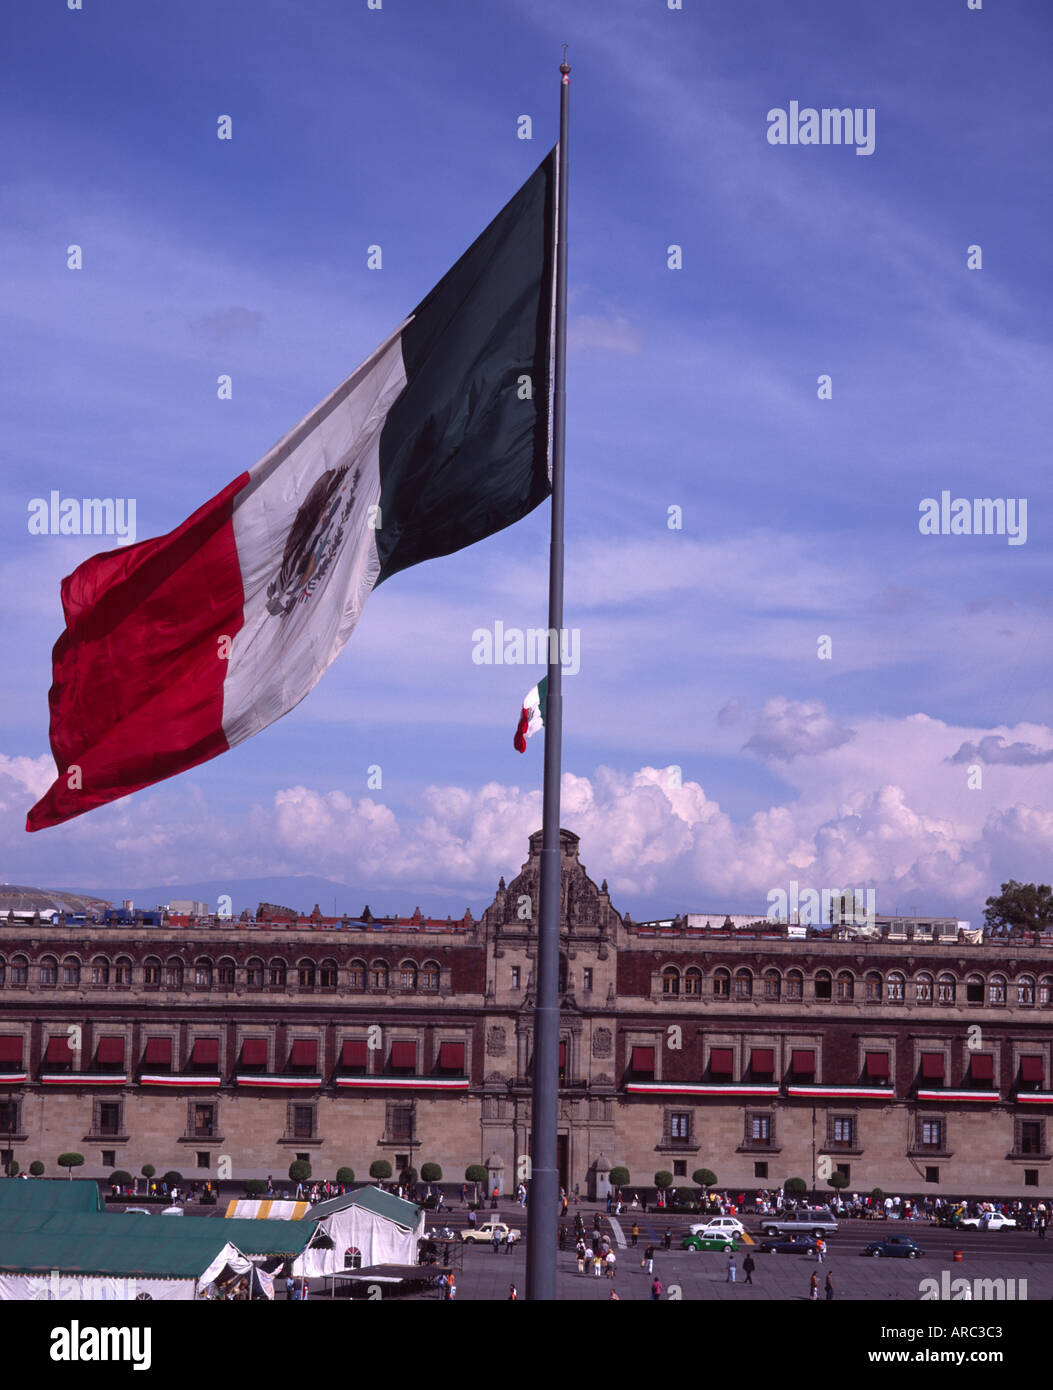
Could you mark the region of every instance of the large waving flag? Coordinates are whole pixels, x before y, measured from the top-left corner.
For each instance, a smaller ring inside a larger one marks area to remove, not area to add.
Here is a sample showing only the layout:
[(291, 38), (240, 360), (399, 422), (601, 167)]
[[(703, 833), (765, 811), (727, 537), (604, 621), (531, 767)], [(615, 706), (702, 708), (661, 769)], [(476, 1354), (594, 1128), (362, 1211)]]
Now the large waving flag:
[(167, 536), (92, 557), (62, 583), (65, 630), (54, 648), (50, 735), (58, 776), (26, 818), (29, 832), (52, 826), (213, 758), (280, 718), (306, 697), (347, 641), (373, 588), (401, 569), (470, 545), (523, 518), (548, 495), (558, 146), (410, 316), (362, 365), (266, 455)]

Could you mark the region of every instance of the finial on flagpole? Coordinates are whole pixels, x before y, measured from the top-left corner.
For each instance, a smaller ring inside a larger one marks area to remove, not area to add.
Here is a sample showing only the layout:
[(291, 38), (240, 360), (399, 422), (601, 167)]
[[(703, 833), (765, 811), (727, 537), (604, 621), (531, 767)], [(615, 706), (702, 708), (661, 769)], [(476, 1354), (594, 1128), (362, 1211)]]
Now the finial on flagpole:
[(562, 46), (563, 50), (563, 59), (560, 67), (560, 71), (565, 80), (571, 70), (566, 58), (568, 45), (565, 42)]

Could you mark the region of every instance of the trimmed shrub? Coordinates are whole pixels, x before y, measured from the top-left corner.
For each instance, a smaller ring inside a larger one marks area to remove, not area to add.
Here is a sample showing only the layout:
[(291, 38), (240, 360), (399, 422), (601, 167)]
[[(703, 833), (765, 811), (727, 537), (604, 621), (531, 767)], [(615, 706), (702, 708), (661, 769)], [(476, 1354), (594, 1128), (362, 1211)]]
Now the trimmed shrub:
[(43, 1175), (45, 1171), (45, 1166), (43, 1162), (39, 1160), (33, 1160), (30, 1165), (29, 1171), (32, 1177), (39, 1177)]
[(352, 1184), (355, 1180), (355, 1174), (353, 1169), (348, 1166), (341, 1166), (336, 1173), (336, 1182), (346, 1186)]
[(290, 1164), (288, 1172), (290, 1180), (297, 1183), (307, 1182), (311, 1177), (312, 1173), (311, 1164), (305, 1160), (297, 1159)]
[(392, 1175), (392, 1167), (390, 1162), (385, 1159), (377, 1159), (371, 1163), (369, 1171), (370, 1177), (376, 1180), (383, 1181), (389, 1180)]
[(441, 1167), (438, 1163), (429, 1162), (422, 1164), (421, 1179), (427, 1183), (434, 1183), (442, 1180), (443, 1172)]
[(706, 1168), (700, 1168), (692, 1173), (692, 1180), (699, 1186), (706, 1188), (713, 1186), (717, 1183), (717, 1176), (713, 1171)]
[(419, 1176), (417, 1170), (412, 1167), (407, 1167), (400, 1171), (399, 1182), (405, 1187), (413, 1187), (419, 1180)]
[(673, 1174), (665, 1170), (660, 1170), (654, 1174), (655, 1186), (661, 1191), (665, 1191), (673, 1186), (674, 1178)]
[(794, 1196), (800, 1196), (805, 1195), (808, 1189), (808, 1185), (805, 1179), (800, 1177), (793, 1177), (786, 1180), (784, 1187), (786, 1194)]
[(609, 1180), (612, 1186), (616, 1187), (623, 1187), (628, 1185), (631, 1181), (631, 1176), (630, 1171), (627, 1167), (619, 1166), (611, 1169), (609, 1176)]
[(118, 1187), (131, 1187), (134, 1183), (134, 1179), (132, 1175), (126, 1171), (122, 1170), (117, 1170), (110, 1174), (109, 1180), (110, 1184)]
[(181, 1173), (175, 1170), (170, 1170), (164, 1173), (161, 1181), (171, 1187), (174, 1185), (179, 1185), (183, 1183), (183, 1177)]
[(69, 1177), (72, 1178), (72, 1169), (83, 1165), (85, 1160), (83, 1155), (75, 1152), (66, 1152), (59, 1155), (57, 1161), (58, 1165), (67, 1169)]

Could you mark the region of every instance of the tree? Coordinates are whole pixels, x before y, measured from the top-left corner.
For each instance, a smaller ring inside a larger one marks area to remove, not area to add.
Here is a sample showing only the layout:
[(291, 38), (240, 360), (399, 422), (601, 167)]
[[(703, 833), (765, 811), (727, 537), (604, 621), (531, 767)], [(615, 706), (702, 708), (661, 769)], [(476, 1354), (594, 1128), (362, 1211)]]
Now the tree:
[(695, 1206), (697, 1199), (694, 1189), (687, 1187), (681, 1187), (676, 1189), (675, 1196), (678, 1202), (684, 1206)]
[(336, 1183), (347, 1186), (355, 1182), (355, 1174), (353, 1169), (348, 1166), (341, 1166), (336, 1173)]
[(885, 1194), (883, 1190), (878, 1187), (875, 1187), (870, 1194), (872, 1200), (876, 1203), (883, 1203), (885, 1198)]
[(425, 1162), (421, 1168), (421, 1179), (427, 1183), (436, 1183), (442, 1180), (443, 1172), (441, 1167), (438, 1163), (430, 1162)]
[(147, 1163), (141, 1167), (140, 1172), (148, 1181), (154, 1177), (156, 1173), (156, 1169), (154, 1165)]
[(654, 1178), (655, 1186), (661, 1191), (665, 1191), (672, 1187), (674, 1180), (673, 1174), (665, 1170), (660, 1170), (654, 1174)]
[(1053, 928), (1053, 889), (1048, 885), (1023, 884), (1015, 880), (1011, 880), (1001, 885), (1001, 893), (986, 900), (984, 918), (986, 927), (991, 931), (1006, 932), (1026, 930), (1039, 932)]
[(843, 1173), (835, 1170), (827, 1180), (829, 1186), (840, 1192), (849, 1185), (850, 1179)]
[(83, 1165), (85, 1160), (83, 1155), (75, 1152), (67, 1152), (59, 1155), (57, 1161), (58, 1165), (67, 1168), (70, 1181), (72, 1178), (72, 1169)]
[(371, 1163), (369, 1171), (370, 1177), (378, 1181), (385, 1181), (390, 1179), (392, 1175), (392, 1167), (389, 1161), (385, 1159), (377, 1159)]
[(613, 1187), (618, 1188), (627, 1186), (631, 1181), (631, 1176), (630, 1171), (627, 1167), (621, 1166), (616, 1166), (610, 1170), (609, 1181)]
[(258, 1197), (263, 1195), (266, 1191), (266, 1182), (261, 1179), (251, 1179), (245, 1181), (244, 1185), (246, 1193), (248, 1197)]
[(290, 1180), (299, 1184), (307, 1181), (311, 1178), (312, 1170), (308, 1160), (298, 1159), (291, 1162), (288, 1172)]
[(173, 1186), (181, 1184), (183, 1180), (181, 1173), (175, 1170), (167, 1170), (162, 1177), (162, 1183), (167, 1184), (170, 1189)]
[(133, 1176), (128, 1172), (124, 1170), (117, 1170), (111, 1173), (109, 1180), (110, 1184), (119, 1188), (127, 1187), (131, 1187), (134, 1182)]
[(796, 1197), (800, 1197), (806, 1194), (808, 1190), (808, 1185), (805, 1179), (800, 1177), (792, 1177), (787, 1180), (784, 1185), (785, 1194)]
[(33, 1160), (30, 1165), (29, 1171), (32, 1177), (39, 1177), (43, 1175), (45, 1171), (45, 1166), (43, 1162), (39, 1160)]
[(399, 1177), (399, 1181), (402, 1186), (408, 1188), (412, 1188), (417, 1184), (419, 1177), (417, 1170), (410, 1166), (401, 1170)]
[(713, 1186), (717, 1183), (717, 1176), (713, 1171), (706, 1168), (701, 1168), (694, 1171), (692, 1175), (692, 1180), (699, 1186), (706, 1188)]
[(476, 1186), (475, 1198), (477, 1203), (479, 1199), (478, 1185), (482, 1183), (484, 1184), (488, 1182), (488, 1171), (484, 1165), (478, 1164), (472, 1164), (467, 1167), (465, 1171), (465, 1180), (471, 1182)]

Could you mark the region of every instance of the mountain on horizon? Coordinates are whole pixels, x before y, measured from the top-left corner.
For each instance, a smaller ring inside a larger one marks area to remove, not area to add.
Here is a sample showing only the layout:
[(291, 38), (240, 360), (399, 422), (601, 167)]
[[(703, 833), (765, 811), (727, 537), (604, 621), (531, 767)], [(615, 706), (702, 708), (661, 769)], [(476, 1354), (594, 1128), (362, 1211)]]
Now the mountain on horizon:
[(467, 906), (477, 918), (492, 899), (492, 895), (454, 893), (447, 889), (431, 890), (409, 886), (392, 889), (362, 889), (316, 875), (285, 875), (233, 880), (210, 880), (154, 886), (91, 889), (91, 896), (111, 900), (116, 907), (128, 898), (139, 908), (148, 910), (176, 899), (205, 901), (214, 912), (221, 894), (232, 898), (232, 912), (236, 917), (244, 910), (254, 913), (259, 903), (268, 902), (309, 914), (317, 903), (324, 916), (347, 914), (357, 916), (367, 904), (375, 916), (410, 916), (418, 905), (425, 916), (461, 918)]

